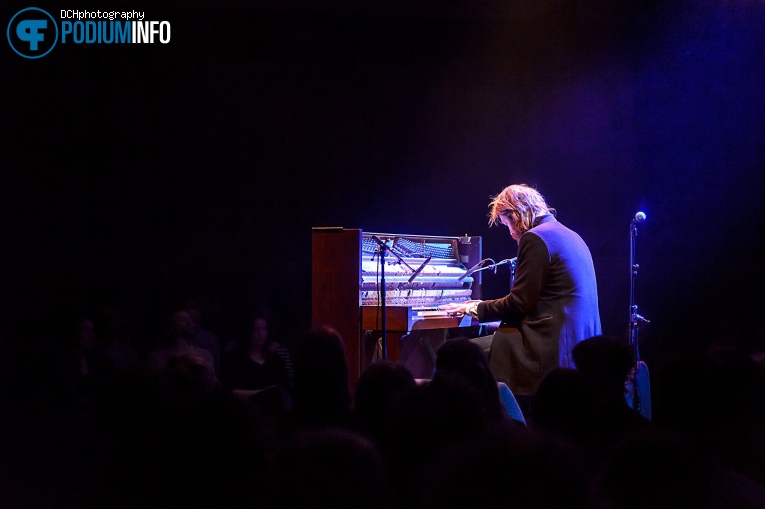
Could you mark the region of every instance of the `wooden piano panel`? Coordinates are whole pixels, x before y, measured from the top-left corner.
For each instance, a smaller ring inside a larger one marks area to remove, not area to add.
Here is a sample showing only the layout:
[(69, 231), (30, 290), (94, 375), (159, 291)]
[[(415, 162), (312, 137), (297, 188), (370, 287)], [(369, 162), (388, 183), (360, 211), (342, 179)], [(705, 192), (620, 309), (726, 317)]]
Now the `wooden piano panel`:
[[(386, 347), (388, 355), (388, 360), (400, 361), (400, 353), (399, 340), (403, 335), (412, 331), (432, 329), (450, 329), (460, 327), (469, 327), (477, 324), (469, 317), (452, 317), (445, 315), (441, 316), (415, 317), (411, 307), (407, 306), (386, 306)], [(381, 310), (378, 306), (362, 306), (362, 318), (361, 327), (363, 331), (382, 331)], [(362, 351), (362, 362), (365, 366), (371, 360)]]
[(345, 343), (347, 361), (349, 369), (349, 384), (352, 390), (358, 379), (361, 367), (360, 322), (360, 299), (359, 288), (361, 280), (360, 255), (361, 229), (329, 228), (312, 228), (312, 327), (328, 325), (336, 329), (342, 336)]

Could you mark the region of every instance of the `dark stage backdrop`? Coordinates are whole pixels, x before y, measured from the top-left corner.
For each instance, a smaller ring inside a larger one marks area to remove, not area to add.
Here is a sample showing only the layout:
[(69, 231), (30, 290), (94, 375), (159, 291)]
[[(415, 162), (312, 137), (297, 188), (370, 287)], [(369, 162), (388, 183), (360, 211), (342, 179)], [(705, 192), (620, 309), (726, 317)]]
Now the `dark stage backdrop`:
[[(629, 292), (629, 221), (639, 209), (648, 215), (637, 236), (640, 270), (635, 296), (641, 313), (653, 322), (640, 328), (644, 356), (658, 356), (678, 348), (729, 342), (751, 349), (763, 348), (763, 135), (765, 131), (765, 4), (752, 1), (534, 1), (323, 2), (133, 2), (108, 0), (64, 7), (146, 11), (146, 19), (171, 21), (173, 37), (168, 45), (59, 45), (43, 59), (25, 60), (0, 43), (0, 91), (2, 267), (0, 271), (0, 332), (7, 343), (55, 322), (57, 316), (110, 302), (124, 303), (150, 330), (181, 297), (194, 295), (203, 303), (207, 325), (228, 339), (250, 306), (265, 302), (275, 308), (283, 326), (302, 331), (310, 322), (310, 227), (343, 226), (378, 232), (482, 236), (484, 255), (498, 260), (516, 254), (508, 232), (486, 225), (488, 198), (510, 183), (534, 184), (558, 211), (558, 219), (584, 236), (594, 255), (605, 333), (626, 336)], [(484, 276), (486, 297), (500, 297), (507, 288), (507, 272)], [(0, 8), (3, 29), (24, 3), (6, 1)], [(34, 4), (56, 14), (61, 3)]]

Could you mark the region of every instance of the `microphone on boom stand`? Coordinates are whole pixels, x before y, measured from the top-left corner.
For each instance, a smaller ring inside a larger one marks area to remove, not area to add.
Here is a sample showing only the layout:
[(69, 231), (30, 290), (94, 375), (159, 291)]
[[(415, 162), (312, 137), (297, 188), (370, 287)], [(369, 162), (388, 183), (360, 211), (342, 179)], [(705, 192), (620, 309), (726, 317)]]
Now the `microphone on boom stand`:
[(409, 283), (413, 280), (430, 260), (431, 256), (416, 270), (404, 261), (402, 257), (393, 250), (390, 246), (375, 235), (371, 235), (371, 239), (378, 244), (379, 248), (378, 253), (379, 254), (380, 266), (379, 299), (378, 300), (381, 311), (381, 319), (382, 323), (381, 330), (381, 349), (382, 359), (387, 359), (387, 330), (386, 301), (385, 260), (386, 252), (391, 253), (402, 264), (414, 272), (413, 276), (410, 278)]
[(411, 276), (408, 281), (408, 283), (411, 283), (422, 271), (427, 264), (431, 261), (432, 257), (433, 256), (428, 256), (422, 264), (415, 270)]
[(469, 269), (462, 275), (458, 279), (458, 281), (462, 281), (467, 277), (478, 271), (483, 269), (484, 264), (491, 261), (491, 265), (484, 268), (489, 268), (495, 264), (494, 260), (490, 258), (487, 258), (480, 261), (473, 266)]
[(636, 249), (637, 225), (646, 220), (646, 214), (640, 210), (635, 215), (630, 224), (630, 298), (629, 321), (629, 341), (633, 351), (635, 359), (634, 372), (631, 377), (632, 400), (631, 405), (633, 409), (648, 419), (651, 418), (650, 382), (647, 364), (640, 359), (638, 337), (639, 322), (651, 323), (638, 313), (638, 307), (635, 303), (635, 281), (638, 274), (639, 266), (636, 262)]

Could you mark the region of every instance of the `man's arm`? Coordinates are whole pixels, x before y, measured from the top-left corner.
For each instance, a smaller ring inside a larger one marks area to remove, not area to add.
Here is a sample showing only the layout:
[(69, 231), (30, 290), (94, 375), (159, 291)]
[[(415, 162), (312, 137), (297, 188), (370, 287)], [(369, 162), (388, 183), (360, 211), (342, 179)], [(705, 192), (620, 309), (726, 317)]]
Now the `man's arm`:
[(477, 308), (478, 317), (481, 322), (501, 320), (511, 325), (519, 325), (521, 321), (536, 305), (550, 266), (550, 256), (547, 246), (539, 236), (532, 232), (527, 232), (520, 238), (515, 282), (509, 294), (501, 299), (482, 301)]

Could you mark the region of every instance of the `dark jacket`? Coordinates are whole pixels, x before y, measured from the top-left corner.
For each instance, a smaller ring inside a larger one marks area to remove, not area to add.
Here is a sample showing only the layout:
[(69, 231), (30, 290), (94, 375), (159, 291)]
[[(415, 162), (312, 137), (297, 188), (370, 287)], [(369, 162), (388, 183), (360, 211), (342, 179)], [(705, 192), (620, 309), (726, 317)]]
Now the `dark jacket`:
[(516, 395), (533, 395), (543, 377), (555, 367), (574, 367), (571, 351), (578, 342), (601, 333), (595, 272), (590, 251), (580, 236), (557, 221), (552, 214), (539, 217), (534, 227), (522, 235), (519, 243), (515, 284), (508, 295), (500, 299), (483, 301), (478, 307), (478, 317), (481, 322), (501, 320), (503, 324), (518, 329), (509, 331), (503, 327), (495, 334), (491, 352), (492, 358), (500, 357), (507, 368), (507, 375), (498, 377), (507, 384)]

